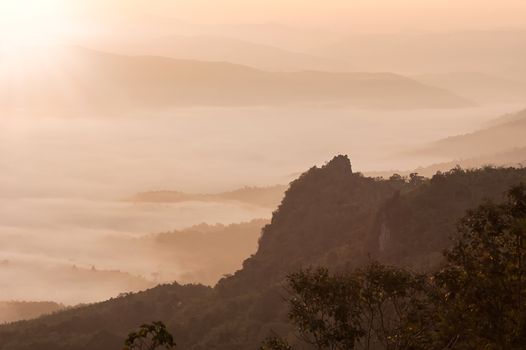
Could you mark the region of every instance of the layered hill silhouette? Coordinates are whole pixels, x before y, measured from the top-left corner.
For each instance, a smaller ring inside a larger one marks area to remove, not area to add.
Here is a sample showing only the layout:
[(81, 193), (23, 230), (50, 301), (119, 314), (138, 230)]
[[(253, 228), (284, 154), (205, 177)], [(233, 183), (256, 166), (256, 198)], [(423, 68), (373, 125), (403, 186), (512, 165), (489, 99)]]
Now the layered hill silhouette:
[(458, 158), (469, 158), (493, 155), (499, 153), (506, 152), (510, 152), (519, 148), (526, 147), (526, 109), (514, 114), (508, 115), (498, 119), (489, 127), (468, 134), (455, 136), (437, 141), (422, 149), (418, 153), (435, 155), (452, 156)]
[(453, 168), (457, 166), (466, 169), (471, 169), (487, 166), (522, 167), (526, 165), (526, 147), (516, 148), (506, 151), (494, 154), (472, 158), (460, 159), (450, 162), (435, 164), (418, 168), (413, 171), (424, 176), (431, 176), (437, 172)]
[[(16, 290), (17, 301), (33, 301), (32, 298), (39, 298), (36, 300), (51, 300), (70, 305), (80, 302), (91, 302), (105, 299), (124, 291), (140, 291), (153, 287), (157, 284), (150, 279), (138, 275), (115, 269), (105, 269), (94, 265), (90, 266), (79, 266), (72, 263), (64, 262), (28, 261), (14, 258), (10, 260), (3, 260), (0, 265), (0, 273), (3, 280), (11, 280), (17, 278), (22, 282), (14, 286), (7, 285), (0, 301), (8, 301), (4, 295), (12, 295)], [(44, 290), (54, 290), (53, 295), (48, 294)]]
[(132, 55), (146, 55), (195, 60), (228, 62), (273, 71), (294, 71), (303, 69), (307, 70), (312, 69), (335, 71), (339, 66), (330, 60), (299, 52), (292, 51), (277, 47), (229, 37), (214, 35), (192, 35), (188, 36), (178, 35), (173, 35), (136, 41), (126, 44), (120, 44), (113, 43), (103, 46), (101, 50)]
[(526, 82), (509, 79), (485, 73), (477, 72), (451, 72), (453, 73), (431, 74), (425, 74), (414, 76), (413, 78), (424, 83), (446, 89), (449, 91), (453, 91), (480, 104), (500, 102), (509, 103), (522, 103), (526, 97)]
[(142, 259), (153, 267), (155, 273), (146, 277), (159, 283), (176, 280), (182, 283), (201, 283), (209, 285), (213, 285), (225, 275), (233, 272), (240, 268), (243, 260), (256, 251), (261, 228), (267, 224), (269, 220), (261, 219), (255, 219), (248, 222), (227, 225), (219, 224), (212, 225), (204, 223), (183, 229), (158, 233), (137, 237), (125, 237), (113, 236), (105, 239), (103, 244), (113, 247), (114, 256), (128, 256), (133, 255), (138, 262)]
[(483, 167), (516, 167), (520, 168), (526, 166), (526, 147), (522, 147), (520, 148), (514, 148), (510, 150), (487, 155), (469, 158), (459, 158), (452, 161), (437, 163), (420, 167), (410, 170), (394, 170), (386, 171), (366, 172), (368, 176), (388, 178), (395, 174), (403, 176), (408, 176), (412, 173), (427, 177), (431, 177), (438, 172), (444, 172), (457, 167), (464, 169), (475, 169)]
[(273, 331), (286, 335), (293, 332), (287, 322), (287, 307), (283, 299), (282, 283), (287, 274), (300, 268), (323, 265), (335, 270), (359, 266), (373, 259), (417, 269), (431, 269), (441, 262), (441, 250), (450, 245), (456, 222), (469, 209), (488, 199), (500, 201), (509, 187), (526, 180), (526, 169), (504, 168), (490, 168), (466, 171), (457, 168), (429, 179), (414, 177), (407, 181), (396, 177), (386, 180), (365, 177), (353, 171), (347, 156), (338, 156), (321, 167), (313, 167), (291, 183), (281, 204), (274, 214), (271, 222), (263, 229), (257, 252), (243, 263), (243, 267), (232, 276), (226, 276), (213, 288), (197, 285), (163, 285), (141, 293), (131, 294), (104, 302), (67, 311), (35, 320), (0, 327), (1, 350), (37, 349), (44, 350), (65, 350), (112, 349), (120, 347), (128, 332), (139, 324), (153, 320), (164, 320), (175, 335), (178, 346), (184, 349), (254, 349)]
[(64, 309), (63, 305), (53, 302), (24, 302), (11, 301), (7, 302), (0, 302), (0, 324), (35, 318), (45, 314), (49, 314)]
[(421, 74), (426, 73), (468, 72), (474, 71), (526, 81), (526, 70), (523, 63), (526, 59), (526, 30), (475, 30), (473, 31), (458, 31), (438, 33), (428, 32), (429, 33), (355, 34), (331, 44), (311, 51), (314, 55), (336, 59), (347, 62), (350, 69), (357, 70), (378, 70)]
[(266, 187), (246, 187), (230, 191), (220, 193), (200, 194), (188, 193), (177, 191), (152, 191), (139, 193), (126, 200), (134, 202), (159, 203), (176, 203), (190, 201), (216, 202), (231, 201), (266, 207), (274, 208), (278, 206), (287, 187), (280, 185)]
[(334, 104), (368, 108), (448, 108), (469, 106), (470, 102), (448, 91), (426, 85), (399, 75), (387, 73), (332, 73), (320, 71), (270, 72), (232, 63), (185, 60), (148, 56), (126, 56), (79, 48), (59, 47), (53, 50), (46, 48), (21, 50), (6, 60), (0, 72), (4, 82), (0, 87), (0, 106), (4, 111), (31, 110), (44, 112), (113, 110), (124, 111), (156, 110), (184, 106), (234, 106), (300, 104)]

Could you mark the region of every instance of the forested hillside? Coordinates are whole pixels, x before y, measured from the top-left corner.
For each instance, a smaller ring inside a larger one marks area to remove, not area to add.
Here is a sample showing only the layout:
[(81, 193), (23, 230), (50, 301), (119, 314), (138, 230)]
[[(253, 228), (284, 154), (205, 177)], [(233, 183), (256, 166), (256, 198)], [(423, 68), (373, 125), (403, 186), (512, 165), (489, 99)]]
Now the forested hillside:
[(182, 286), (177, 284), (160, 286), (145, 292), (127, 295), (98, 304), (77, 308), (35, 320), (0, 327), (0, 350), (20, 350), (24, 349), (58, 350), (119, 349), (130, 330), (145, 322), (163, 320), (174, 335), (179, 349), (256, 349), (264, 338), (275, 331), (286, 335), (291, 329), (287, 319), (287, 306), (283, 299), (283, 285), (287, 274), (309, 266), (325, 266), (334, 271), (361, 266), (373, 259), (415, 268), (433, 270), (441, 260), (441, 250), (450, 246), (456, 223), (465, 213), (487, 199), (501, 201), (506, 190), (513, 185), (526, 181), (526, 169), (502, 168), (488, 168), (467, 171), (456, 169), (426, 179), (413, 174), (408, 178), (394, 176), (387, 180), (366, 177), (353, 171), (347, 156), (337, 156), (321, 168), (313, 167), (291, 183), (280, 206), (275, 212), (271, 222), (263, 230), (257, 253), (247, 259), (242, 268), (233, 275), (224, 278), (213, 288), (195, 285)]

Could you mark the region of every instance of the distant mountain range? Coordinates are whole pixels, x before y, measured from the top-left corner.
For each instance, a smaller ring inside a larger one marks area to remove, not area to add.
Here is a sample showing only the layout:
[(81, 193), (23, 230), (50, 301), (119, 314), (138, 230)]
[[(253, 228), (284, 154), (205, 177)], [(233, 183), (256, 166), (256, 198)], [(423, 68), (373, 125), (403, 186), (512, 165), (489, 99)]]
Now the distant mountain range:
[(126, 200), (136, 202), (165, 203), (174, 203), (190, 201), (218, 202), (225, 201), (235, 201), (253, 205), (274, 208), (279, 204), (283, 197), (286, 187), (282, 185), (276, 185), (269, 187), (246, 187), (231, 191), (211, 194), (194, 194), (175, 191), (152, 191), (139, 193)]
[[(29, 301), (28, 296), (33, 297), (43, 290), (53, 290), (53, 295), (46, 295), (44, 299), (62, 302), (69, 305), (81, 302), (89, 302), (112, 296), (124, 291), (137, 291), (152, 287), (156, 284), (148, 279), (119, 270), (109, 270), (94, 266), (79, 266), (65, 262), (57, 262), (53, 263), (40, 261), (28, 261), (14, 258), (3, 260), (0, 265), (0, 278), (4, 280), (20, 278), (20, 284), (10, 288), (8, 292), (12, 292), (13, 288), (17, 288), (17, 300)], [(93, 289), (96, 284), (97, 288)]]
[(172, 35), (128, 42), (112, 42), (100, 44), (93, 44), (95, 48), (104, 51), (130, 55), (147, 55), (192, 60), (226, 62), (254, 67), (260, 69), (272, 71), (324, 70), (329, 71), (341, 70), (343, 66), (339, 66), (335, 60), (317, 57), (309, 54), (289, 50), (274, 46), (229, 37), (208, 35), (196, 35), (192, 36)]
[(450, 72), (452, 73), (432, 74), (424, 74), (413, 76), (413, 78), (421, 82), (453, 91), (480, 104), (497, 103), (523, 103), (526, 99), (526, 81), (514, 80), (479, 72)]
[(500, 118), (494, 121), (491, 126), (468, 134), (449, 137), (445, 139), (439, 140), (421, 149), (416, 153), (423, 154), (429, 154), (455, 157), (456, 159), (478, 157), (492, 155), (499, 153), (512, 151), (518, 148), (522, 148), (526, 147), (526, 109), (517, 113)]
[[(30, 48), (25, 54), (35, 56), (30, 60), (19, 59), (17, 69), (9, 69), (9, 65), (3, 65), (0, 74), (6, 83), (0, 86), (0, 109), (11, 111), (28, 109), (43, 112), (70, 111), (82, 111), (87, 112), (101, 110), (131, 111), (136, 113), (142, 110), (156, 110), (184, 106), (232, 106), (302, 104), (351, 106), (365, 108), (449, 108), (471, 106), (470, 102), (465, 99), (445, 90), (429, 86), (399, 75), (387, 73), (332, 73), (319, 71), (269, 72), (231, 63), (185, 60), (148, 56), (126, 56), (79, 48), (61, 47), (52, 52), (46, 49), (34, 53)], [(38, 64), (34, 64), (34, 57), (39, 57)], [(20, 52), (12, 60), (20, 56)]]
[(526, 165), (526, 121), (526, 109), (518, 112), (507, 114), (490, 121), (485, 128), (461, 135), (452, 136), (423, 146), (416, 150), (407, 152), (408, 155), (417, 155), (424, 156), (428, 155), (449, 157), (451, 161), (444, 162), (423, 166), (410, 170), (397, 170), (366, 172), (368, 176), (388, 178), (395, 173), (406, 176), (413, 172), (420, 175), (430, 177), (439, 172), (448, 171), (458, 166), (465, 169), (473, 169), (486, 166), (501, 167), (521, 167)]
[(157, 283), (164, 283), (176, 280), (186, 283), (200, 283), (213, 285), (226, 274), (232, 273), (239, 269), (244, 258), (254, 253), (257, 248), (257, 242), (262, 228), (269, 222), (265, 219), (256, 219), (246, 222), (226, 225), (220, 224), (201, 224), (183, 229), (145, 235), (140, 237), (118, 236), (108, 236), (101, 240), (105, 246), (111, 246), (115, 256), (128, 256), (133, 255), (137, 261), (144, 261), (146, 266), (151, 266), (147, 271), (154, 271), (146, 278)]
[(453, 72), (480, 72), (518, 80), (526, 81), (526, 67), (524, 63), (526, 59), (526, 30), (495, 30), (493, 31), (466, 31), (435, 33), (430, 32), (418, 33), (372, 34), (354, 34), (342, 39), (337, 39), (331, 44), (316, 48), (309, 51), (312, 55), (335, 59), (346, 62), (348, 70), (368, 70), (398, 72), (404, 74), (422, 74), (426, 73), (441, 74)]
[(394, 170), (388, 171), (366, 172), (367, 176), (388, 178), (394, 174), (398, 174), (406, 177), (412, 173), (416, 173), (422, 176), (431, 177), (438, 172), (446, 172), (457, 167), (464, 169), (474, 169), (487, 166), (490, 167), (521, 167), (526, 166), (526, 147), (521, 148), (516, 148), (506, 151), (498, 153), (469, 158), (460, 158), (452, 161), (433, 164), (416, 168), (412, 170)]
[[(111, 247), (114, 256), (134, 256), (137, 260), (156, 267), (156, 272), (144, 277), (135, 276), (124, 272), (103, 270), (95, 268), (84, 268), (73, 266), (54, 266), (43, 268), (33, 264), (29, 266), (13, 261), (3, 261), (0, 265), (0, 276), (9, 277), (21, 272), (26, 273), (28, 269), (35, 272), (32, 280), (47, 279), (52, 281), (46, 288), (50, 290), (56, 288), (67, 289), (64, 293), (57, 291), (48, 297), (66, 300), (87, 294), (95, 294), (103, 298), (117, 295), (122, 291), (132, 292), (150, 288), (159, 283), (171, 282), (175, 279), (183, 283), (200, 283), (213, 285), (226, 275), (233, 273), (240, 268), (243, 260), (255, 252), (262, 228), (270, 222), (265, 219), (256, 219), (249, 222), (226, 225), (218, 224), (214, 225), (202, 224), (183, 229), (134, 237), (117, 235), (101, 238), (101, 242), (104, 246)], [(0, 301), (0, 324), (36, 318), (42, 315), (65, 309), (64, 305), (53, 302), (13, 301)], [(42, 283), (37, 282), (33, 286), (32, 281), (23, 283), (28, 288), (44, 287)], [(91, 288), (97, 285), (96, 292)]]

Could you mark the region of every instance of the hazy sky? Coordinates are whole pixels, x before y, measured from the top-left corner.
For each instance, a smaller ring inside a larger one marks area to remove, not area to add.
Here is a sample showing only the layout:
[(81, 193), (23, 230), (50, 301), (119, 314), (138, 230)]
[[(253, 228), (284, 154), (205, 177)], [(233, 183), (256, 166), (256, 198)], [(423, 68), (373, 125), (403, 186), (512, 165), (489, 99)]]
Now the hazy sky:
[(197, 21), (251, 22), (272, 21), (295, 24), (349, 27), (357, 30), (370, 31), (388, 31), (402, 29), (419, 29), (428, 30), (457, 28), (505, 26), (524, 26), (524, 15), (526, 11), (526, 2), (519, 0), (400, 0), (329, 0), (325, 1), (311, 0), (218, 0), (169, 1), (157, 0), (159, 8), (163, 8), (175, 16)]
[(79, 32), (90, 33), (113, 26), (113, 30), (123, 29), (122, 24), (134, 23), (139, 26), (159, 25), (164, 23), (167, 32), (177, 30), (177, 25), (170, 21), (162, 22), (157, 17), (202, 25), (221, 24), (239, 24), (277, 22), (285, 25), (338, 31), (371, 32), (432, 31), (447, 31), (472, 29), (525, 28), (526, 1), (522, 0), (331, 0), (322, 1), (310, 0), (128, 0), (0, 0), (0, 38), (14, 40), (39, 38), (40, 39), (75, 34)]

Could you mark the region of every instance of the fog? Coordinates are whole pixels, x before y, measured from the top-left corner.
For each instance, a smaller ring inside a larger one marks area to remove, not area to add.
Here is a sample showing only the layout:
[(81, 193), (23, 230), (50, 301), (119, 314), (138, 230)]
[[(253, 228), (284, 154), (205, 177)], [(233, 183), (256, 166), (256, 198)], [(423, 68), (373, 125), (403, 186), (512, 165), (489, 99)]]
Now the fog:
[[(3, 262), (0, 266), (2, 285), (0, 289), (0, 300), (54, 300), (68, 304), (101, 300), (115, 296), (124, 291), (139, 290), (154, 286), (154, 282), (171, 282), (190, 272), (187, 267), (178, 269), (177, 261), (166, 261), (162, 270), (158, 265), (161, 261), (152, 258), (153, 254), (141, 254), (136, 250), (120, 251), (123, 244), (134, 237), (191, 226), (205, 221), (215, 223), (243, 222), (255, 217), (269, 217), (270, 209), (222, 203), (146, 204), (136, 204), (102, 199), (64, 198), (29, 198), (25, 194), (23, 198), (1, 198), (0, 203), (1, 222), (0, 229), (0, 255)], [(151, 277), (153, 273), (174, 269), (161, 281)]]
[(499, 106), (445, 110), (376, 111), (339, 108), (303, 108), (299, 107), (267, 108), (203, 108), (181, 109), (155, 116), (147, 115), (134, 118), (110, 117), (55, 119), (39, 118), (1, 120), (0, 150), (2, 154), (2, 196), (80, 197), (113, 199), (123, 198), (139, 191), (175, 189), (191, 192), (214, 192), (232, 189), (245, 185), (264, 185), (286, 183), (296, 174), (313, 165), (325, 161), (329, 155), (336, 153), (349, 153), (352, 157), (355, 168), (361, 171), (384, 170), (395, 167), (409, 169), (443, 159), (424, 159), (403, 157), (401, 153), (417, 146), (452, 135), (465, 133), (484, 126), (487, 122), (508, 112), (520, 109), (522, 105), (503, 105)]
[[(232, 202), (136, 203), (124, 200), (141, 191), (156, 190), (177, 190), (195, 193), (212, 193), (252, 185), (286, 184), (302, 171), (339, 153), (350, 154), (355, 171), (372, 171), (399, 168), (408, 169), (450, 159), (445, 157), (409, 156), (407, 151), (432, 141), (485, 126), (496, 117), (519, 106), (500, 106), (443, 110), (380, 111), (337, 108), (268, 107), (238, 108), (197, 108), (179, 109), (156, 115), (138, 115), (132, 118), (105, 116), (69, 118), (26, 117), (0, 120), (0, 257), (3, 262), (0, 268), (0, 300), (49, 300), (69, 304), (106, 299), (125, 291), (144, 289), (160, 282), (199, 280), (194, 273), (204, 267), (191, 259), (192, 251), (179, 251), (180, 260), (172, 254), (155, 256), (133, 240), (155, 233), (181, 229), (204, 222), (211, 224), (244, 222), (256, 218), (269, 218), (273, 209)], [(254, 248), (258, 236), (254, 233), (249, 240), (254, 247), (241, 250), (246, 256)], [(202, 277), (201, 282), (213, 283), (213, 277)]]
[[(260, 231), (276, 209), (261, 201), (268, 198), (273, 204), (284, 186), (265, 193), (266, 186), (285, 185), (314, 165), (322, 165), (336, 154), (349, 154), (354, 170), (373, 175), (407, 174), (419, 167), (426, 176), (459, 163), (479, 166), (495, 159), (507, 164), (523, 161), (526, 145), (516, 141), (522, 131), (515, 124), (463, 138), (446, 139), (500, 124), (502, 115), (523, 109), (526, 93), (524, 1), (511, 0), (479, 6), (480, 1), (451, 2), (402, 0), (305, 2), (291, 1), (130, 1), (0, 0), (0, 301), (51, 301), (68, 305), (98, 301), (172, 281), (214, 284), (225, 274), (233, 273), (256, 249)], [(182, 191), (184, 200), (148, 202), (139, 198), (167, 198), (177, 192), (154, 192), (152, 196), (150, 191)], [(228, 198), (216, 194), (246, 187), (259, 187)], [(498, 134), (499, 147), (480, 147)], [(262, 196), (242, 201), (257, 192)]]

